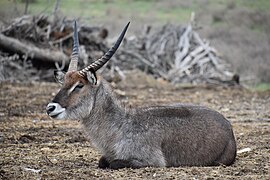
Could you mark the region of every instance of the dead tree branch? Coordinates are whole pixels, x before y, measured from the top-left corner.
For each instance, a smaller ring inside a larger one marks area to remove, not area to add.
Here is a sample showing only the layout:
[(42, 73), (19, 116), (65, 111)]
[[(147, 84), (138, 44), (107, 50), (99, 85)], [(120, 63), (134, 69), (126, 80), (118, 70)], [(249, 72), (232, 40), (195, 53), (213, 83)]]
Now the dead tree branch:
[(63, 53), (59, 51), (53, 51), (49, 49), (41, 49), (31, 45), (32, 44), (27, 44), (19, 41), (19, 40), (9, 37), (6, 36), (2, 34), (0, 34), (0, 48), (12, 53), (16, 53), (20, 55), (26, 55), (32, 59), (34, 59), (38, 61), (42, 61), (55, 62), (60, 62), (64, 61), (65, 64), (67, 64), (70, 58)]

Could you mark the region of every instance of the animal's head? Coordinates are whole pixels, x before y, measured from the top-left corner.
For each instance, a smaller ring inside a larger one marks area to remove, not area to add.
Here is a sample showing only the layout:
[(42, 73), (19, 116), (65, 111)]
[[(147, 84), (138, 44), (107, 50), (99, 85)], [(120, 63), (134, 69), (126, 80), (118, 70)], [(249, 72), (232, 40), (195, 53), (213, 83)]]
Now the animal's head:
[(102, 67), (114, 54), (121, 43), (127, 30), (129, 22), (125, 27), (116, 42), (113, 46), (106, 54), (83, 69), (81, 70), (77, 70), (77, 66), (79, 57), (79, 47), (77, 25), (76, 27), (76, 20), (74, 23), (74, 34), (73, 38), (74, 42), (72, 55), (71, 56), (71, 60), (68, 68), (68, 72), (65, 73), (60, 71), (55, 72), (55, 78), (62, 86), (60, 90), (53, 99), (51, 103), (48, 104), (46, 109), (49, 116), (53, 118), (59, 119), (70, 118), (70, 119), (77, 118), (75, 119), (84, 117), (89, 114), (92, 108), (94, 99), (100, 83), (96, 75), (96, 71)]

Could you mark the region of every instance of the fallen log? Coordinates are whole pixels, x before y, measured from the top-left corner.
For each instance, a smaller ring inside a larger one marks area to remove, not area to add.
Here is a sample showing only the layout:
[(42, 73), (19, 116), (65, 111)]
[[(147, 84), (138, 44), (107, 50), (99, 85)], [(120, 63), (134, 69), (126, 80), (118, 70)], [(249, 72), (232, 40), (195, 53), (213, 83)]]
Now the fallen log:
[(21, 55), (22, 56), (24, 55), (31, 59), (35, 61), (42, 61), (54, 63), (63, 63), (66, 65), (67, 65), (69, 61), (69, 57), (62, 52), (54, 50), (46, 49), (41, 49), (30, 44), (24, 43), (16, 39), (9, 37), (6, 36), (2, 34), (0, 34), (0, 49), (7, 52)]

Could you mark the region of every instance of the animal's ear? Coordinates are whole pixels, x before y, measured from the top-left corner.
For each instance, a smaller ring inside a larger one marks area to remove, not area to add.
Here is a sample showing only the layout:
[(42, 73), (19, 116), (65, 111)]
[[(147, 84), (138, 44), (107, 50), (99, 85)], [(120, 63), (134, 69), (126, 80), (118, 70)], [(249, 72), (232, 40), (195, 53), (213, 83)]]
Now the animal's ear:
[(97, 80), (96, 73), (91, 71), (89, 71), (86, 73), (87, 79), (90, 83), (90, 84), (95, 85), (97, 84)]
[(54, 71), (54, 76), (56, 80), (56, 81), (62, 85), (64, 82), (65, 73), (61, 71)]

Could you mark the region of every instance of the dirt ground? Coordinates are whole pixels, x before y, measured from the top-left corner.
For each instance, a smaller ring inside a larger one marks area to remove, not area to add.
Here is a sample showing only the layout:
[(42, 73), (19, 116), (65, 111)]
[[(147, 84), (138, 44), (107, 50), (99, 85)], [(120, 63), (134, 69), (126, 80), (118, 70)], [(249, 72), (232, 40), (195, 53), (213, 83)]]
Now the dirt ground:
[(249, 147), (251, 151), (238, 154), (237, 159), (234, 165), (227, 167), (190, 167), (168, 168), (153, 168), (110, 170), (103, 170), (98, 168), (97, 165), (100, 155), (91, 145), (87, 140), (80, 128), (79, 122), (75, 121), (58, 121), (50, 119), (45, 113), (45, 107), (59, 87), (59, 85), (52, 83), (30, 83), (26, 84), (18, 83), (0, 83), (0, 179), (270, 179), (270, 92), (252, 92), (248, 90), (239, 88), (229, 88), (209, 86), (190, 86), (184, 85), (173, 86), (161, 80), (157, 80), (138, 74), (140, 75), (127, 77), (127, 81), (123, 81), (114, 86), (116, 92), (125, 103), (132, 105), (165, 104), (178, 102), (200, 104), (210, 107), (224, 114), (232, 123), (238, 146), (238, 150)]

